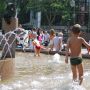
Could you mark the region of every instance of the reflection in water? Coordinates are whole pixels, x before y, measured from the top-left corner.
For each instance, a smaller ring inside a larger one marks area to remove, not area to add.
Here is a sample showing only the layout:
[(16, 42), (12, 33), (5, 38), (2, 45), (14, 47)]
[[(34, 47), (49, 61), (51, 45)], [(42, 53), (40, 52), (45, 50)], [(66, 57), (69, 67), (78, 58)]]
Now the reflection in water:
[[(89, 84), (90, 78), (90, 61), (88, 60), (84, 60), (84, 69), (85, 71), (83, 85), (81, 86), (79, 86), (77, 82), (72, 82), (72, 79), (70, 66), (68, 63), (68, 65), (64, 63), (64, 56), (60, 56), (57, 54), (56, 54), (53, 56), (41, 54), (41, 57), (34, 57), (34, 54), (32, 53), (28, 53), (18, 52), (17, 51), (15, 60), (16, 64), (16, 74), (13, 80), (11, 81), (1, 82), (0, 86), (0, 90), (90, 90), (89, 87), (90, 89), (90, 82)], [(58, 58), (55, 58), (56, 57)]]

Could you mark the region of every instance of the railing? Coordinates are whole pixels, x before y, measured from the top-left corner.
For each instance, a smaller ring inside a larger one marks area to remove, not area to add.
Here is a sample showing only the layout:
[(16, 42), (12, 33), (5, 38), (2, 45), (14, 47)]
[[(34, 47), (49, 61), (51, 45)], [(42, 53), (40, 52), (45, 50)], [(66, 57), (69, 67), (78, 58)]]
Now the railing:
[[(49, 26), (41, 26), (42, 28), (46, 30), (50, 30), (52, 28), (53, 29), (55, 29), (57, 31), (61, 31), (69, 29), (69, 27), (73, 27), (71, 26), (51, 26), (51, 28)], [(88, 28), (86, 26), (82, 26), (82, 28), (84, 31)]]

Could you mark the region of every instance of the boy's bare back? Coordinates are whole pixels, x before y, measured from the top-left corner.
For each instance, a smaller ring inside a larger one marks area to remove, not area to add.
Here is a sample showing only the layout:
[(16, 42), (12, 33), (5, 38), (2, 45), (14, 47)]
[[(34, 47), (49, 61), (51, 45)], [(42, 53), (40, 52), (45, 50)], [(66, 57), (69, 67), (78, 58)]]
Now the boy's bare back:
[(73, 34), (73, 36), (69, 38), (68, 42), (71, 55), (70, 53), (71, 58), (72, 57), (81, 57), (81, 51), (83, 40), (81, 37), (75, 36)]

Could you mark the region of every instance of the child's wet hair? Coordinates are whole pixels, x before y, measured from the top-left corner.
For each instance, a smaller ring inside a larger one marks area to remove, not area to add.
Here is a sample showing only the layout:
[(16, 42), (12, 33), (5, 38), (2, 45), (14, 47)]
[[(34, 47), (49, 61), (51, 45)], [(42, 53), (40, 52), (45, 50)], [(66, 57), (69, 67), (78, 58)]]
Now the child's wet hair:
[(81, 26), (79, 24), (75, 24), (72, 28), (71, 31), (75, 34), (79, 34), (81, 30)]

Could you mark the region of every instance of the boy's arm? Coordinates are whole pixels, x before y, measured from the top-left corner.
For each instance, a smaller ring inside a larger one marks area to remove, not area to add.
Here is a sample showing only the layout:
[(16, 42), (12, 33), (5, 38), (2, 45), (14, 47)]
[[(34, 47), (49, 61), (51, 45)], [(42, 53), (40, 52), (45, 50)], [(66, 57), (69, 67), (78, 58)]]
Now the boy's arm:
[(66, 53), (65, 62), (68, 63), (68, 58), (69, 50), (70, 42), (68, 38), (66, 49)]
[(82, 42), (84, 46), (85, 44), (86, 48), (90, 49), (90, 44), (87, 43), (84, 38), (82, 38)]

